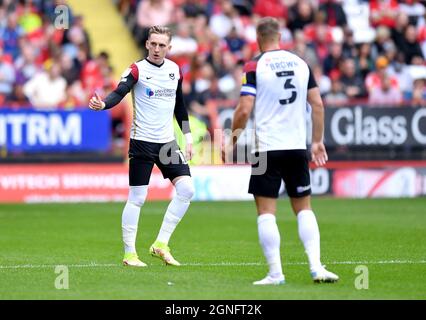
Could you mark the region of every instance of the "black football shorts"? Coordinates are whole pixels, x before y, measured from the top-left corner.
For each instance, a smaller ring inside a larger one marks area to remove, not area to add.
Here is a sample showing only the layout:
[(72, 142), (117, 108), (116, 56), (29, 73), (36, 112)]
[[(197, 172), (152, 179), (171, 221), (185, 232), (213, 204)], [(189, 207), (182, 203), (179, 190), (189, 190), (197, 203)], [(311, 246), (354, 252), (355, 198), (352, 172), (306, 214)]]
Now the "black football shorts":
[(250, 180), (248, 192), (256, 196), (261, 196), (274, 198), (278, 198), (282, 179), (284, 182), (288, 196), (296, 198), (306, 196), (311, 194), (310, 176), (309, 169), (309, 159), (307, 150), (278, 150), (276, 151), (270, 151), (260, 154), (255, 154), (255, 158), (266, 161), (266, 171), (262, 174), (258, 174), (256, 169), (259, 164), (252, 164), (252, 174)]
[(130, 139), (129, 156), (129, 186), (135, 186), (148, 185), (154, 164), (160, 169), (164, 178), (172, 180), (180, 176), (191, 176), (189, 167), (187, 163), (184, 155), (177, 144), (175, 140), (167, 143), (153, 143), (134, 139)]

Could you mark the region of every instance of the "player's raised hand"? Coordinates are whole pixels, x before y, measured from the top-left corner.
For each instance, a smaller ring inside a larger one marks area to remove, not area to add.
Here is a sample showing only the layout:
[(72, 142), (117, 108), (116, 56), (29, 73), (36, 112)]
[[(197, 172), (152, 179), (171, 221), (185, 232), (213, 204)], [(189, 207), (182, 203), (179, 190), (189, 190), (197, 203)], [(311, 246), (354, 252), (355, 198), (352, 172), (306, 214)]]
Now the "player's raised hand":
[(96, 91), (94, 95), (89, 101), (89, 108), (96, 111), (102, 110), (105, 108), (105, 104), (100, 97)]
[(311, 152), (312, 160), (318, 167), (323, 166), (328, 161), (328, 157), (324, 144), (321, 142), (312, 142), (311, 148)]

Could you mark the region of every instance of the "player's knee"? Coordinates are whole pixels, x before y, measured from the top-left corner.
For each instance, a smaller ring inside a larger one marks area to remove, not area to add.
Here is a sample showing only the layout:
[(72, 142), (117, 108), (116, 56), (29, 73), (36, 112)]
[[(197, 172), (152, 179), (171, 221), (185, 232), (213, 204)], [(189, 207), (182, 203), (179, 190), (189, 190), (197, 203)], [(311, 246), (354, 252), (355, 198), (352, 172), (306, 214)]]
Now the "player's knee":
[(193, 197), (195, 193), (195, 189), (194, 187), (192, 178), (188, 176), (188, 177), (181, 178), (180, 180), (176, 182), (175, 186), (176, 188), (176, 192), (178, 196), (187, 201), (190, 201)]
[(128, 202), (140, 207), (144, 204), (147, 194), (148, 190), (148, 186), (144, 185), (146, 186), (130, 186), (129, 191)]

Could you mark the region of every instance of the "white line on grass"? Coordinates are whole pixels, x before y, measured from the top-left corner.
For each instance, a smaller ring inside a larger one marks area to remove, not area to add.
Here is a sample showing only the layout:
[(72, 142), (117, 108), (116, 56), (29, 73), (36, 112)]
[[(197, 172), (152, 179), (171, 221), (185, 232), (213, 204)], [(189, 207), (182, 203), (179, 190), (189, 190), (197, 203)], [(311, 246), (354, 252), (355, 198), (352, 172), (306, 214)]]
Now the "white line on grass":
[[(33, 269), (54, 268), (58, 265), (64, 265), (70, 268), (100, 268), (121, 267), (121, 264), (109, 264), (90, 263), (86, 264), (72, 264), (42, 265), (22, 264), (24, 265), (0, 265), (0, 269)], [(352, 265), (391, 264), (426, 264), (426, 260), (420, 260), (416, 261), (408, 260), (381, 260), (377, 261), (341, 261), (327, 262), (324, 264), (339, 265)], [(220, 262), (218, 263), (194, 263), (182, 264), (183, 266), (206, 267), (222, 267), (247, 266), (261, 266), (267, 264), (260, 262), (243, 262), (239, 263), (231, 262)], [(286, 265), (307, 265), (307, 262), (288, 262), (282, 264)]]

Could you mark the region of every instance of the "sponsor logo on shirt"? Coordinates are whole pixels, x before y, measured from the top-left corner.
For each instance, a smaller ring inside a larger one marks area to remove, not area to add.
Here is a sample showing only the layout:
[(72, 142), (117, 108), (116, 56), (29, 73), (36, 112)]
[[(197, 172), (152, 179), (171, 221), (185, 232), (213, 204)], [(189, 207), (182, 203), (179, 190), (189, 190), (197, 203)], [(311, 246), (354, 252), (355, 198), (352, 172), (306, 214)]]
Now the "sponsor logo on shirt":
[(176, 93), (176, 90), (172, 89), (160, 89), (152, 90), (151, 88), (147, 87), (145, 89), (145, 93), (149, 98), (154, 97), (154, 98), (161, 97), (175, 97)]
[(149, 97), (153, 96), (154, 94), (154, 93), (148, 86), (145, 90), (146, 95)]

